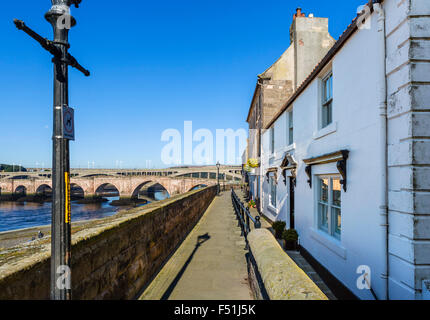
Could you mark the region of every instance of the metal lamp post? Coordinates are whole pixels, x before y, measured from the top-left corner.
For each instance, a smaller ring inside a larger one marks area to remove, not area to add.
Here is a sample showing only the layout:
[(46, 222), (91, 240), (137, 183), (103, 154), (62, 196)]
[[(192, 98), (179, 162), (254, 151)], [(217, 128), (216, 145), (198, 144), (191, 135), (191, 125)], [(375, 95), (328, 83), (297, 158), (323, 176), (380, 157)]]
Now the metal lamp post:
[(219, 175), (220, 165), (219, 160), (216, 165), (217, 169), (217, 195), (221, 194), (220, 193), (220, 186)]
[(53, 144), (52, 183), (53, 189), (51, 239), (51, 300), (71, 300), (71, 274), (70, 270), (71, 260), (71, 220), (69, 140), (74, 140), (74, 121), (73, 110), (68, 105), (68, 65), (80, 70), (86, 77), (90, 75), (89, 71), (83, 68), (72, 55), (67, 52), (70, 47), (68, 40), (69, 29), (75, 25), (77, 21), (70, 15), (70, 6), (74, 4), (77, 9), (82, 0), (51, 0), (52, 7), (45, 15), (46, 20), (53, 26), (54, 37), (53, 41), (44, 38), (26, 26), (24, 22), (14, 19), (15, 26), (26, 33), (38, 42), (42, 47), (53, 55), (54, 71), (54, 77)]

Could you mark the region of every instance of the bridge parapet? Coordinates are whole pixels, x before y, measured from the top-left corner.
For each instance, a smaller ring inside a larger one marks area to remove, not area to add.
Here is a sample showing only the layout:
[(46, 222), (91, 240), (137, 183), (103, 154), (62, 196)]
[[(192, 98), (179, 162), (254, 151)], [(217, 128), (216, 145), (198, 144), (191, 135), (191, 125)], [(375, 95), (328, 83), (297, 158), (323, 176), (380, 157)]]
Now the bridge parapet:
[[(97, 195), (98, 188), (108, 185), (113, 185), (118, 191), (121, 198), (129, 198), (136, 197), (140, 189), (150, 185), (159, 184), (164, 187), (170, 196), (186, 193), (195, 187), (201, 185), (211, 186), (216, 184), (216, 181), (208, 179), (184, 179), (169, 177), (159, 177), (153, 176), (149, 177), (143, 176), (131, 176), (129, 177), (99, 177), (83, 178), (77, 177), (71, 179), (71, 184), (76, 187), (80, 187), (83, 191), (85, 197), (91, 197)], [(26, 179), (22, 180), (4, 179), (0, 181), (0, 194), (9, 194), (16, 193), (18, 188), (23, 187), (28, 195), (36, 194), (38, 189), (42, 186), (47, 186), (52, 188), (52, 181), (49, 179)]]

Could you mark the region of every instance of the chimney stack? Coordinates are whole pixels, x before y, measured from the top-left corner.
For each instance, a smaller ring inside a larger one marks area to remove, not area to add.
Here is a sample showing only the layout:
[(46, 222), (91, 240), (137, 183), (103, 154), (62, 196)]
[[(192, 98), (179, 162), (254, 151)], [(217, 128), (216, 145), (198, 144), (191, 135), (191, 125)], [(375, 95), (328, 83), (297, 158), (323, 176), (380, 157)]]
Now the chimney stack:
[(294, 84), (294, 88), (297, 89), (302, 83), (314, 68), (318, 64), (335, 42), (335, 40), (330, 36), (328, 28), (328, 18), (318, 18), (311, 14), (307, 17), (299, 6), (294, 15), (293, 21), (290, 30), (290, 41), (294, 48), (295, 69)]
[(294, 21), (297, 17), (303, 17), (307, 16), (303, 13), (302, 14), (302, 10), (300, 7), (296, 9), (296, 12), (293, 17)]

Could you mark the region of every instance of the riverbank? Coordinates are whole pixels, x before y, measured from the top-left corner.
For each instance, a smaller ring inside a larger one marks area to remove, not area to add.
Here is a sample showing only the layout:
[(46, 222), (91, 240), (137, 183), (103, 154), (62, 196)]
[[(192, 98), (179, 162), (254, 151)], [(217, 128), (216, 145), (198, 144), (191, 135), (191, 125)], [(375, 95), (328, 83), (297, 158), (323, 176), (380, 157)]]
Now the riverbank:
[[(13, 230), (0, 232), (0, 251), (22, 244), (29, 243), (41, 240), (38, 237), (40, 231), (44, 235), (42, 239), (46, 239), (50, 238), (51, 230), (51, 225), (42, 225), (26, 228)], [(150, 203), (146, 200), (141, 200), (133, 201), (130, 199), (121, 199), (112, 201), (110, 205), (114, 206), (113, 202), (119, 202), (115, 206), (118, 207), (125, 207), (115, 213), (116, 215), (122, 212), (143, 205)], [(85, 228), (86, 225), (92, 224), (105, 218), (101, 218), (97, 219), (94, 219), (82, 221), (77, 221), (72, 223), (72, 228)], [(87, 202), (84, 204), (100, 203), (105, 201), (93, 202)], [(110, 202), (107, 198), (106, 202)], [(81, 203), (79, 200), (77, 203)]]
[[(42, 195), (28, 195), (24, 196), (14, 194), (16, 195), (0, 195), (0, 203), (5, 202), (13, 202), (18, 204), (31, 203), (39, 204), (48, 203), (52, 203), (52, 198)], [(127, 206), (131, 207), (135, 207), (149, 203), (157, 200), (155, 199), (147, 200), (149, 199), (130, 198), (119, 198), (121, 199), (111, 201), (110, 206), (121, 207)], [(101, 196), (90, 197), (86, 198), (80, 197), (74, 197), (72, 196), (71, 200), (78, 204), (97, 204), (109, 202), (108, 195), (107, 197)]]

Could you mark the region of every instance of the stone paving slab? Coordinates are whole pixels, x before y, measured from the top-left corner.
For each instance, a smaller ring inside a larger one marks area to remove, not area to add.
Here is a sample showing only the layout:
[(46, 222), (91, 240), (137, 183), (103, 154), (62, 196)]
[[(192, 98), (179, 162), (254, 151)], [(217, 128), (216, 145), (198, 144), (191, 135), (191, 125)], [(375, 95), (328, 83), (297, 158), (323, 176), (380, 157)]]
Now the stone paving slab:
[(248, 282), (245, 242), (240, 232), (232, 204), (230, 192), (224, 192), (220, 197), (216, 197), (196, 226), (140, 297), (139, 300), (160, 300), (164, 299), (175, 300), (253, 300), (252, 295)]

